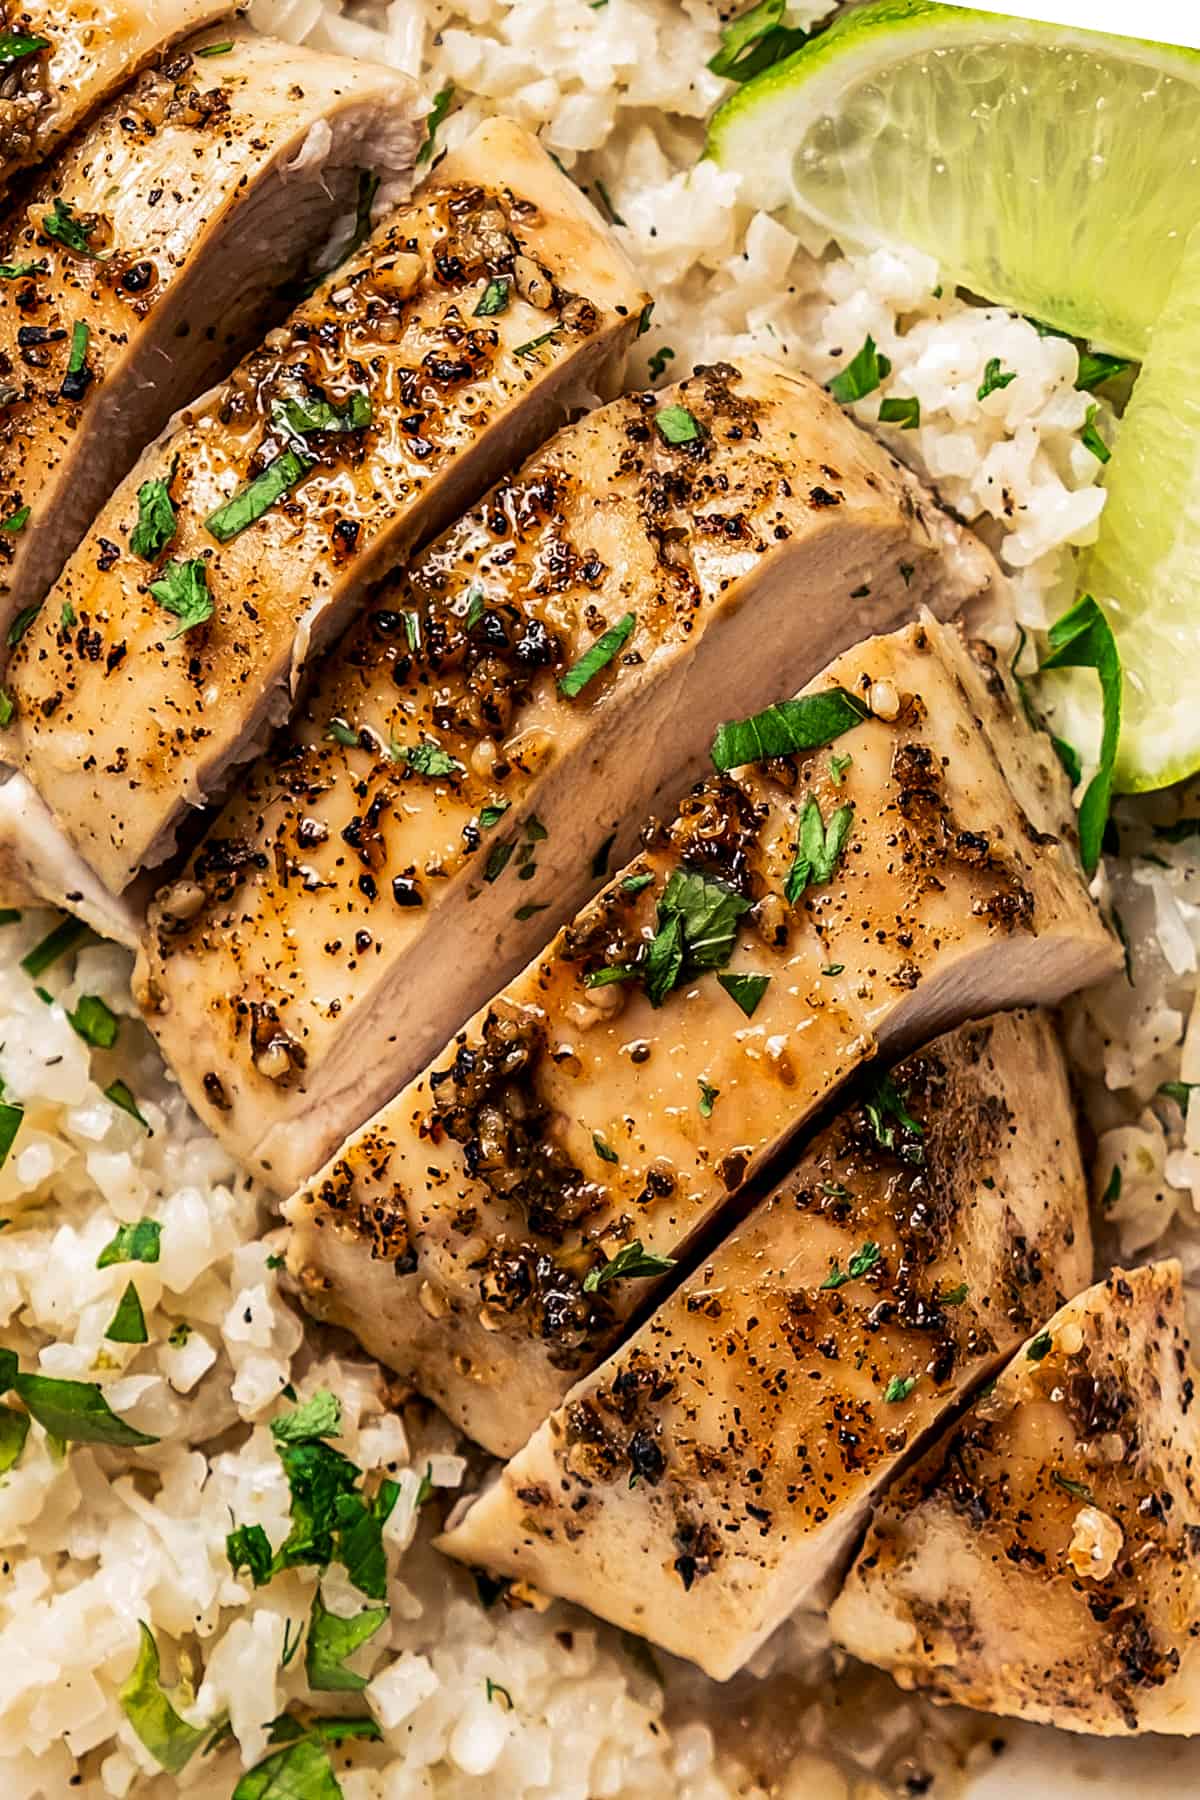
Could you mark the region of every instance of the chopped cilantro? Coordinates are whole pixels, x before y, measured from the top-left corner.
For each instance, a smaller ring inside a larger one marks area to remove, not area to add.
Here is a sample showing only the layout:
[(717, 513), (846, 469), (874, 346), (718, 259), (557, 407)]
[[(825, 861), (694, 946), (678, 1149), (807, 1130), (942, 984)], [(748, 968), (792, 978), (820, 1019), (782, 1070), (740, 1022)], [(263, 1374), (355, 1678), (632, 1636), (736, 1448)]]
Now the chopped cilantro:
[(854, 807), (847, 805), (837, 808), (826, 827), (816, 798), (810, 796), (802, 812), (795, 856), (785, 887), (785, 895), (790, 905), (795, 906), (809, 885), (823, 885), (830, 882), (848, 840), (854, 819)]
[(977, 391), (977, 399), (982, 402), (993, 392), (1002, 390), (1017, 379), (1017, 373), (1002, 371), (1000, 358), (992, 358), (987, 362), (982, 382)]
[(135, 1285), (131, 1280), (126, 1286), (115, 1313), (104, 1334), (108, 1341), (126, 1344), (144, 1344), (148, 1342), (148, 1332), (141, 1302)]
[(620, 1278), (647, 1278), (665, 1274), (676, 1266), (675, 1259), (647, 1251), (639, 1239), (621, 1248), (611, 1260), (588, 1271), (582, 1283), (584, 1293), (592, 1293)]
[[(879, 1147), (896, 1152), (905, 1162), (918, 1163), (924, 1162), (924, 1149), (919, 1141), (924, 1135), (924, 1126), (913, 1117), (906, 1108), (906, 1097), (897, 1088), (891, 1075), (886, 1075), (878, 1084), (873, 1094), (864, 1101), (864, 1109), (874, 1137)], [(897, 1142), (897, 1130), (902, 1134)]]
[(418, 168), (432, 160), (437, 132), (448, 113), (456, 91), (452, 85), (447, 85), (437, 92), (432, 102), (426, 121), (426, 136), (416, 158)]
[(921, 423), (921, 410), (919, 397), (895, 397), (884, 400), (881, 404), (878, 417), (881, 423), (897, 425), (904, 430), (918, 429)]
[(150, 1130), (149, 1123), (141, 1113), (131, 1090), (123, 1080), (117, 1079), (104, 1090), (105, 1095), (112, 1103), (132, 1117), (148, 1131)]
[(131, 1262), (154, 1264), (160, 1260), (162, 1225), (156, 1220), (143, 1218), (135, 1222), (120, 1225), (113, 1239), (100, 1253), (95, 1268), (100, 1269)]
[(313, 460), (290, 447), (269, 463), (257, 476), (205, 519), (205, 528), (218, 543), (224, 545), (232, 541), (260, 519), (301, 482), (314, 466)]
[(677, 403), (660, 409), (655, 416), (655, 426), (662, 440), (669, 445), (675, 447), (684, 446), (702, 441), (705, 434), (703, 426), (690, 411)]
[(771, 976), (751, 973), (731, 974), (723, 973), (718, 975), (718, 983), (732, 998), (748, 1019), (753, 1016), (771, 980)]
[(627, 613), (595, 642), (588, 651), (567, 670), (558, 683), (560, 692), (567, 698), (577, 698), (593, 679), (621, 653), (633, 632), (637, 623), (635, 614)]
[(195, 627), (206, 623), (214, 614), (214, 603), (208, 587), (208, 570), (206, 562), (200, 559), (174, 561), (166, 564), (160, 576), (148, 584), (149, 591), (164, 609), (180, 620), (178, 628), (167, 641), (173, 641)]
[(368, 1608), (347, 1619), (328, 1610), (319, 1592), (315, 1596), (308, 1628), (305, 1655), (305, 1670), (309, 1687), (316, 1692), (362, 1692), (369, 1680), (346, 1667), (347, 1659), (378, 1633), (389, 1617), (388, 1606)]
[(485, 287), (478, 303), (474, 309), (473, 317), (491, 317), (503, 313), (509, 306), (512, 290), (512, 282), (509, 276), (490, 280)]
[(843, 1273), (837, 1258), (831, 1258), (829, 1274), (820, 1285), (821, 1290), (837, 1290), (852, 1280), (861, 1278), (877, 1266), (881, 1260), (881, 1252), (878, 1244), (868, 1240), (849, 1259), (847, 1270)]
[(862, 723), (867, 716), (866, 705), (846, 691), (836, 687), (776, 704), (749, 718), (720, 726), (711, 749), (714, 767), (722, 771), (824, 746)]
[(1095, 421), (1099, 414), (1099, 406), (1095, 404), (1088, 407), (1084, 426), (1081, 432), (1081, 444), (1102, 464), (1107, 464), (1111, 459), (1111, 451), (1096, 427)]
[(32, 1374), (16, 1374), (12, 1385), (30, 1413), (49, 1435), (62, 1441), (123, 1447), (151, 1445), (160, 1441), (155, 1437), (141, 1432), (113, 1413), (99, 1385)]
[(715, 1103), (721, 1091), (709, 1083), (702, 1077), (697, 1080), (700, 1091), (699, 1112), (702, 1117), (708, 1118), (712, 1116)]
[(120, 1021), (99, 996), (85, 995), (80, 998), (76, 1009), (67, 1013), (68, 1020), (78, 1035), (92, 1047), (110, 1049), (116, 1041), (120, 1027)]
[(846, 367), (829, 381), (828, 390), (840, 404), (849, 405), (876, 391), (891, 370), (891, 360), (879, 352), (872, 337), (868, 335), (861, 349)]
[(1042, 1331), (1033, 1338), (1027, 1347), (1026, 1354), (1028, 1360), (1039, 1362), (1047, 1356), (1053, 1347), (1053, 1340), (1049, 1331)]
[(1084, 795), (1079, 810), (1080, 855), (1085, 871), (1091, 875), (1098, 864), (1109, 810), (1122, 717), (1123, 679), (1120, 655), (1110, 625), (1094, 599), (1086, 594), (1048, 629), (1050, 653), (1042, 670), (1071, 667), (1094, 669), (1100, 682), (1103, 713), (1102, 737), (1098, 767)]
[(211, 1726), (194, 1726), (180, 1716), (160, 1681), (160, 1662), (157, 1644), (149, 1627), (141, 1621), (138, 1654), (131, 1672), (119, 1689), (118, 1700), (134, 1731), (152, 1757), (168, 1774), (179, 1775), (210, 1732)]
[(79, 948), (94, 935), (81, 920), (65, 918), (21, 960), (21, 967), (34, 981), (64, 956)]
[(611, 1164), (619, 1164), (620, 1159), (618, 1153), (612, 1149), (599, 1133), (593, 1132), (592, 1137), (593, 1147), (602, 1160)]

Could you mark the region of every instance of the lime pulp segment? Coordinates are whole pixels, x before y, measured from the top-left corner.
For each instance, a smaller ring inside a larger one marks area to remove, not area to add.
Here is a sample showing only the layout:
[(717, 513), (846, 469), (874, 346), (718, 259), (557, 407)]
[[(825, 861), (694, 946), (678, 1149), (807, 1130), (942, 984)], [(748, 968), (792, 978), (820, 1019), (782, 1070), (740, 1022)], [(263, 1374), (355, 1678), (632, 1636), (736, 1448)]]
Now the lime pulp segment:
[(843, 15), (833, 27), (732, 95), (713, 118), (708, 154), (743, 175), (745, 196), (755, 205), (814, 218), (845, 248), (916, 246), (934, 257), (945, 274), (963, 287), (1115, 352), (1141, 360), (1200, 211), (1200, 53), (935, 4), (935, 0), (879, 0)]

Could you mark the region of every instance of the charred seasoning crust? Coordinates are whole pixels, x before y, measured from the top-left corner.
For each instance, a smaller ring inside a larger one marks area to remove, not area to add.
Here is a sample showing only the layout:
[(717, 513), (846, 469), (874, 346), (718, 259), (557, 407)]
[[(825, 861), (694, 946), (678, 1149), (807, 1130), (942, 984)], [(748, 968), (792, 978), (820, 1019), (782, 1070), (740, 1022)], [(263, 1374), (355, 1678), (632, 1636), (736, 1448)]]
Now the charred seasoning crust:
[[(1180, 1651), (1160, 1633), (1163, 1618), (1190, 1616), (1186, 1635), (1200, 1634), (1194, 1603), (1200, 1587), (1200, 1525), (1183, 1518), (1177, 1499), (1181, 1486), (1193, 1516), (1200, 1513), (1200, 1479), (1193, 1459), (1140, 1432), (1138, 1387), (1148, 1384), (1157, 1399), (1157, 1376), (1133, 1344), (1127, 1311), (1135, 1295), (1119, 1271), (1106, 1282), (1103, 1310), (1088, 1308), (1075, 1316), (1083, 1330), (1037, 1357), (1021, 1355), (992, 1400), (986, 1397), (894, 1496), (890, 1511), (879, 1520), (879, 1540), (865, 1571), (902, 1553), (903, 1516), (930, 1500), (948, 1505), (991, 1562), (1027, 1570), (1056, 1587), (1068, 1586), (1100, 1632), (1096, 1654), (1088, 1658), (1085, 1681), (1073, 1661), (1038, 1663), (1037, 1702), (1065, 1713), (1091, 1714), (1101, 1696), (1131, 1732), (1139, 1730), (1139, 1694), (1166, 1684), (1179, 1670)], [(1062, 1464), (1015, 1465), (1010, 1452), (1010, 1418), (1029, 1403), (1059, 1409), (1069, 1422), (1073, 1448)], [(1050, 1545), (1071, 1540), (1074, 1519), (1085, 1504), (1097, 1508), (1120, 1528), (1121, 1546), (1108, 1575), (1082, 1574)], [(964, 1679), (971, 1682), (970, 1659), (986, 1647), (987, 1631), (964, 1594), (952, 1612), (906, 1602), (926, 1645), (948, 1636), (958, 1649)], [(1169, 1317), (1175, 1295), (1162, 1289), (1148, 1337), (1158, 1355), (1174, 1356), (1182, 1373), (1181, 1412), (1187, 1421), (1197, 1398), (1180, 1331)], [(955, 1701), (961, 1690), (929, 1663), (917, 1663), (912, 1672), (920, 1686)], [(1179, 1598), (1168, 1612), (1150, 1596), (1172, 1586)]]
[[(0, 262), (33, 266), (34, 272), (14, 282), (0, 283), (0, 511), (6, 516), (39, 498), (20, 486), (23, 447), (42, 414), (59, 430), (75, 421), (90, 392), (103, 381), (105, 354), (125, 348), (130, 328), (149, 314), (162, 292), (164, 275), (138, 244), (116, 244), (110, 222), (102, 212), (74, 211), (73, 222), (87, 238), (87, 254), (76, 252), (41, 229), (60, 195), (59, 178), (52, 168), (27, 193), (0, 239)], [(220, 84), (202, 90), (195, 79), (204, 73), (188, 53), (176, 53), (159, 68), (138, 75), (120, 102), (123, 141), (149, 142), (163, 126), (187, 127), (200, 138), (222, 133), (230, 107), (229, 90)], [(80, 374), (68, 374), (73, 327), (81, 322), (90, 328), (85, 363)], [(0, 532), (0, 563), (12, 562), (20, 547), (20, 538)], [(5, 89), (35, 57), (17, 63), (0, 89)], [(6, 153), (0, 124), (0, 157)], [(0, 97), (0, 121), (6, 102)]]

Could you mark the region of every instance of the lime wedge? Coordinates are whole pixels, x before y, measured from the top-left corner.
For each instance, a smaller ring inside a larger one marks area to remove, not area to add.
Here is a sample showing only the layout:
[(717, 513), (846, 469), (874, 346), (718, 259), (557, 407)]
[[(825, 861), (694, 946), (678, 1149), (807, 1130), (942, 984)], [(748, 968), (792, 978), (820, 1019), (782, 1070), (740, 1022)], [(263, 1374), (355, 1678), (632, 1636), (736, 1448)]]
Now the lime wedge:
[(1108, 494), (1097, 544), (1085, 556), (1079, 584), (1103, 606), (1117, 639), (1125, 674), (1124, 720), (1116, 770), (1117, 785), (1125, 791), (1158, 788), (1200, 769), (1200, 364), (1200, 229), (1192, 235), (1126, 411), (1106, 482)]
[(981, 295), (1136, 360), (1145, 355), (1151, 325), (1164, 305), (1189, 232), (1200, 218), (1200, 52), (1025, 21), (919, 0), (878, 0), (843, 15), (834, 26), (733, 94), (716, 113), (710, 129), (709, 155), (742, 175), (744, 196), (760, 208), (817, 220), (845, 249), (911, 245), (935, 257), (947, 277)]

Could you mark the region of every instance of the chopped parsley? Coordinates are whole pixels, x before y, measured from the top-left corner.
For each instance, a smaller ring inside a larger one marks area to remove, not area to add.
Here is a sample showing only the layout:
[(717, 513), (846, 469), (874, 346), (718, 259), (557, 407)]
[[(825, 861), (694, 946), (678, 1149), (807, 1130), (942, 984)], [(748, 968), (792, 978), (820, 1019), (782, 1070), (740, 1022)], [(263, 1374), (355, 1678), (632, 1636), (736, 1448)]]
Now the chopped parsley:
[(276, 1444), (297, 1443), (337, 1436), (341, 1432), (342, 1418), (340, 1401), (329, 1390), (319, 1390), (308, 1400), (290, 1413), (282, 1415), (271, 1421), (270, 1429)]
[(676, 1266), (675, 1259), (647, 1251), (639, 1239), (621, 1248), (611, 1260), (588, 1271), (582, 1283), (584, 1293), (594, 1293), (618, 1278), (648, 1278), (665, 1274)]
[(80, 999), (76, 1008), (67, 1013), (68, 1020), (78, 1035), (91, 1046), (104, 1049), (112, 1048), (119, 1033), (120, 1021), (100, 997), (92, 995), (84, 995)]
[(1051, 1477), (1055, 1484), (1072, 1497), (1089, 1504), (1095, 1504), (1095, 1496), (1091, 1489), (1085, 1484), (1064, 1475), (1059, 1470), (1054, 1470)]
[(130, 549), (134, 555), (147, 562), (154, 562), (176, 535), (177, 519), (167, 483), (156, 478), (144, 482), (138, 489), (138, 520), (130, 538)]
[(105, 1096), (115, 1105), (133, 1118), (149, 1132), (150, 1128), (149, 1123), (141, 1113), (131, 1090), (123, 1080), (117, 1079), (104, 1090)]
[(489, 317), (496, 316), (506, 311), (510, 303), (512, 288), (511, 278), (502, 277), (489, 280), (473, 312), (474, 317)]
[(554, 326), (544, 333), (514, 348), (513, 355), (525, 358), (536, 357), (538, 352), (555, 338), (561, 330), (561, 326)]
[(435, 95), (426, 120), (426, 137), (416, 157), (416, 164), (419, 168), (429, 162), (433, 156), (437, 132), (448, 113), (454, 98), (455, 90), (452, 85), (447, 85)]
[(206, 59), (224, 55), (230, 53), (235, 47), (232, 39), (196, 48), (194, 55)]
[(869, 334), (862, 347), (848, 365), (830, 380), (827, 389), (840, 404), (849, 405), (877, 390), (892, 368), (891, 359), (878, 351), (873, 339)]
[(921, 423), (921, 409), (919, 397), (895, 397), (883, 400), (878, 416), (881, 423), (895, 425), (904, 430), (918, 429)]
[(711, 1117), (714, 1109), (715, 1102), (719, 1098), (720, 1090), (709, 1083), (703, 1078), (698, 1078), (698, 1084), (700, 1092), (699, 1107), (699, 1112), (702, 1117), (707, 1118)]
[(257, 477), (240, 489), (205, 520), (205, 528), (218, 543), (224, 545), (232, 541), (264, 516), (280, 500), (294, 489), (313, 468), (313, 460), (290, 447), (271, 461)]
[(747, 1018), (752, 1018), (772, 978), (768, 975), (749, 973), (720, 973), (717, 982), (735, 1002)]
[(100, 1387), (95, 1384), (52, 1378), (44, 1375), (17, 1373), (11, 1384), (33, 1417), (49, 1435), (64, 1442), (130, 1447), (151, 1445), (160, 1441), (156, 1437), (140, 1432), (113, 1413)]
[(139, 1622), (139, 1651), (132, 1670), (119, 1690), (119, 1702), (135, 1733), (155, 1761), (168, 1773), (178, 1776), (209, 1735), (211, 1727), (192, 1725), (181, 1717), (160, 1681), (160, 1658), (155, 1638), (147, 1624)]
[(575, 698), (621, 653), (633, 632), (637, 623), (635, 614), (627, 613), (611, 628), (602, 635), (591, 647), (558, 681), (559, 690), (566, 698)]
[(830, 882), (843, 853), (854, 822), (854, 807), (847, 805), (837, 808), (826, 827), (816, 798), (810, 796), (802, 812), (795, 856), (785, 887), (785, 895), (790, 905), (795, 906), (809, 885), (824, 885)]
[(340, 404), (321, 398), (289, 399), (275, 402), (272, 409), (272, 417), (294, 436), (302, 438), (311, 433), (349, 434), (363, 430), (373, 422), (373, 407), (369, 394), (362, 390), (355, 390)]
[(1002, 371), (1002, 366), (999, 358), (992, 358), (986, 363), (983, 379), (977, 391), (977, 399), (982, 402), (993, 392), (1003, 390), (1017, 379), (1017, 372)]
[(305, 1671), (309, 1687), (316, 1692), (361, 1692), (368, 1684), (368, 1678), (358, 1674), (346, 1666), (347, 1659), (374, 1637), (388, 1620), (389, 1612), (386, 1605), (365, 1609), (347, 1619), (327, 1610), (319, 1591), (315, 1596), (309, 1622), (305, 1653)]
[(1129, 360), (1089, 350), (1082, 350), (1079, 354), (1078, 372), (1075, 384), (1076, 390), (1090, 392), (1131, 368)]
[(208, 565), (202, 558), (167, 563), (160, 576), (148, 584), (148, 590), (164, 609), (180, 621), (178, 628), (167, 641), (173, 641), (212, 618), (215, 610), (213, 599), (208, 587)]
[(0, 280), (14, 280), (23, 279), (46, 273), (49, 266), (43, 261), (34, 262), (8, 263), (0, 262)]
[(30, 506), (26, 505), (13, 512), (0, 523), (0, 531), (11, 536), (19, 535), (24, 529), (30, 519), (32, 510)]
[(605, 1140), (599, 1133), (593, 1132), (592, 1137), (593, 1146), (596, 1152), (603, 1161), (610, 1164), (619, 1164), (620, 1159), (618, 1154)]
[(1094, 404), (1088, 407), (1084, 426), (1081, 432), (1081, 444), (1102, 464), (1107, 464), (1111, 459), (1111, 451), (1097, 429), (1095, 422), (1100, 410), (1098, 405)]
[(15, 648), (22, 640), (40, 613), (41, 603), (22, 608), (16, 615), (7, 631), (7, 643), (9, 648)]
[(689, 410), (680, 405), (676, 404), (659, 409), (655, 416), (655, 425), (661, 439), (670, 446), (677, 447), (701, 442), (704, 436), (704, 428)]
[(391, 753), (394, 760), (407, 766), (415, 774), (428, 778), (434, 778), (465, 774), (464, 766), (435, 742), (426, 740), (414, 746), (393, 746)]
[(0, 1407), (0, 1474), (5, 1474), (18, 1464), (30, 1429), (30, 1415), (5, 1405)]
[(1053, 1346), (1053, 1340), (1049, 1331), (1042, 1331), (1033, 1338), (1027, 1347), (1026, 1354), (1027, 1359), (1036, 1363), (1042, 1361), (1050, 1352)]
[(632, 896), (638, 894), (653, 884), (654, 876), (650, 873), (638, 873), (624, 878), (620, 883), (622, 891)]
[(87, 355), (90, 338), (90, 329), (86, 321), (77, 321), (73, 326), (67, 370), (60, 391), (63, 398), (75, 402), (82, 400), (93, 377), (87, 366)]
[(781, 702), (747, 719), (720, 725), (712, 746), (712, 761), (719, 772), (825, 746), (862, 723), (868, 715), (866, 706), (848, 691), (837, 687)]
[(237, 1526), (226, 1538), (226, 1555), (233, 1574), (236, 1578), (243, 1568), (247, 1570), (255, 1587), (268, 1584), (273, 1572), (273, 1553), (269, 1538), (261, 1525), (256, 1524)]
[(108, 1341), (126, 1344), (144, 1344), (148, 1342), (148, 1333), (144, 1313), (138, 1292), (133, 1281), (128, 1281), (115, 1313), (104, 1334)]
[(642, 970), (646, 994), (656, 1008), (680, 982), (699, 972), (722, 968), (728, 961), (734, 946), (739, 921), (751, 904), (726, 884), (692, 870), (674, 870), (658, 903), (656, 934), (649, 947)]
[(830, 1273), (820, 1285), (821, 1290), (838, 1290), (852, 1280), (861, 1278), (877, 1266), (881, 1260), (881, 1250), (875, 1241), (867, 1241), (850, 1257), (846, 1271), (841, 1270), (839, 1261), (836, 1257), (830, 1259)]
[(665, 373), (668, 363), (676, 359), (676, 351), (668, 346), (662, 346), (649, 358), (648, 367), (648, 373), (651, 381), (657, 381)]
[(50, 47), (50, 39), (18, 31), (7, 31), (0, 33), (0, 68), (7, 68)]
[(1102, 695), (1103, 725), (1098, 767), (1080, 803), (1078, 816), (1081, 862), (1090, 876), (1098, 864), (1110, 805), (1123, 705), (1123, 677), (1120, 655), (1110, 625), (1093, 597), (1085, 595), (1049, 628), (1048, 638), (1051, 653), (1042, 665), (1043, 670), (1069, 667), (1093, 669), (1099, 680)]
[(338, 717), (330, 721), (324, 734), (325, 741), (336, 743), (345, 748), (351, 749), (361, 747), (359, 734), (342, 718)]
[(97, 228), (98, 221), (90, 215), (78, 216), (73, 205), (56, 196), (50, 212), (44, 215), (41, 221), (41, 229), (45, 236), (61, 243), (75, 254), (95, 260), (104, 260), (90, 248), (90, 240)]

